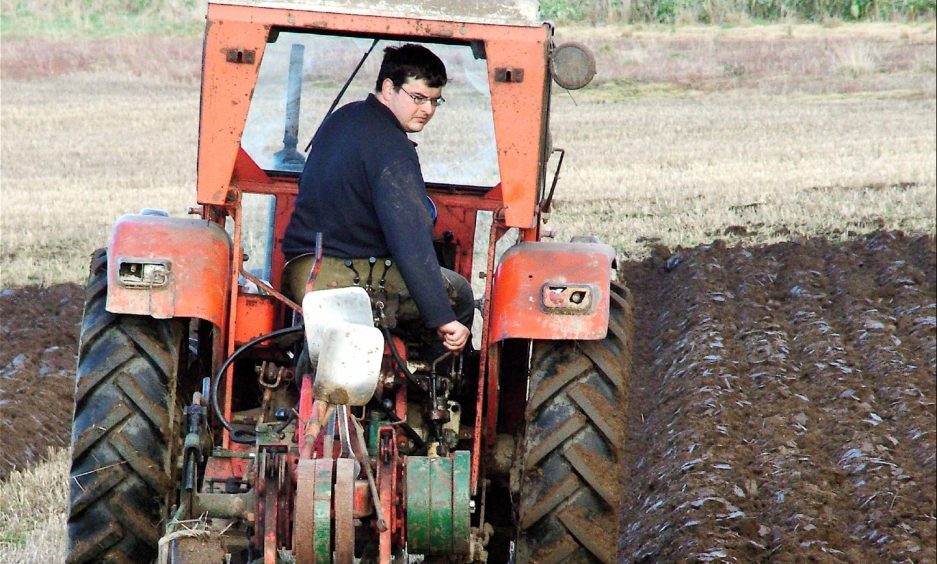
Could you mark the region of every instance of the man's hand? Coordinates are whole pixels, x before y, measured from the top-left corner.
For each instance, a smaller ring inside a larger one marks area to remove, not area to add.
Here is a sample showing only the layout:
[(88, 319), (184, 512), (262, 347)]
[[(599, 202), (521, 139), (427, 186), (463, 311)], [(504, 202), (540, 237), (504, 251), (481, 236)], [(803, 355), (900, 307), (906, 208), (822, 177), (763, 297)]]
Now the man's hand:
[(443, 344), (446, 349), (453, 352), (461, 351), (467, 343), (470, 334), (470, 330), (458, 321), (452, 321), (437, 328), (437, 333), (443, 341)]

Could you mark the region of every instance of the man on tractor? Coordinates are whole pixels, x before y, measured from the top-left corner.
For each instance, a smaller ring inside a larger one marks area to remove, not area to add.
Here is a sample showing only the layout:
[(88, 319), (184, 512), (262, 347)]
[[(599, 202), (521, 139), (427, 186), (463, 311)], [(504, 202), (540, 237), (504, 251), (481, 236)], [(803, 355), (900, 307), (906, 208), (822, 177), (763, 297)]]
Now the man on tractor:
[(313, 138), (300, 180), (294, 211), (284, 235), (283, 249), (288, 261), (283, 275), (286, 293), (300, 302), (315, 259), (316, 233), (322, 233), (322, 262), (314, 284), (317, 289), (362, 285), (372, 297), (383, 325), (389, 327), (422, 319), (424, 327), (435, 329), (446, 351), (460, 352), (468, 341), (474, 310), (472, 288), (460, 274), (439, 266), (431, 239), (436, 206), (428, 198), (415, 145), (406, 134), (422, 131), (444, 100), (441, 92), (447, 81), (445, 64), (429, 50), (416, 44), (386, 48), (373, 94), (363, 100), (347, 104), (325, 119)]

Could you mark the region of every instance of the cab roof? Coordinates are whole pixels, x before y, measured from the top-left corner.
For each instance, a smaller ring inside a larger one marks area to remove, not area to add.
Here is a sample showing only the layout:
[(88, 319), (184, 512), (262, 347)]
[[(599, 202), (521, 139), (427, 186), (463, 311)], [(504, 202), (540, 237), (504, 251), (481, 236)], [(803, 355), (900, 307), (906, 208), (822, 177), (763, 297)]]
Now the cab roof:
[(494, 24), (520, 26), (540, 26), (544, 21), (539, 17), (538, 0), (324, 0), (210, 0), (211, 4), (218, 4), (267, 8), (276, 8), (327, 13), (396, 17), (484, 24)]

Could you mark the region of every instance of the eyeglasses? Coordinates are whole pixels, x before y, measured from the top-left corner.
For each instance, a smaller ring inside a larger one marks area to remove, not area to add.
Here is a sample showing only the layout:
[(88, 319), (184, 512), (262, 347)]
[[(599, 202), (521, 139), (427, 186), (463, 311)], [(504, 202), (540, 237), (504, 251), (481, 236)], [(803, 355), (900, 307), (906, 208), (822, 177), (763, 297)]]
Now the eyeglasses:
[(437, 107), (445, 103), (445, 99), (441, 96), (433, 98), (427, 97), (421, 94), (415, 94), (411, 93), (405, 89), (401, 85), (400, 89), (410, 97), (416, 105), (422, 105), (428, 102), (434, 107)]

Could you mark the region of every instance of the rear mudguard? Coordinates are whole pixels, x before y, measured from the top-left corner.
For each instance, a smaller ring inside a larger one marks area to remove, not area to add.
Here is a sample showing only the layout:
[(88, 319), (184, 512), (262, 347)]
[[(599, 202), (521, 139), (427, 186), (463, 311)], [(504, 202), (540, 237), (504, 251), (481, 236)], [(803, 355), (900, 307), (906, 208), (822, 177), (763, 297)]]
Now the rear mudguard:
[(232, 244), (226, 232), (216, 224), (200, 219), (177, 218), (155, 215), (124, 215), (116, 222), (110, 237), (108, 253), (108, 288), (106, 309), (111, 313), (147, 315), (160, 319), (178, 317), (202, 319), (223, 327), (231, 277)]
[(616, 251), (608, 245), (595, 243), (560, 243), (528, 242), (519, 244), (506, 251), (496, 270), (493, 288), (490, 329), (491, 343), (510, 338), (595, 340), (605, 338), (608, 326), (610, 285)]

